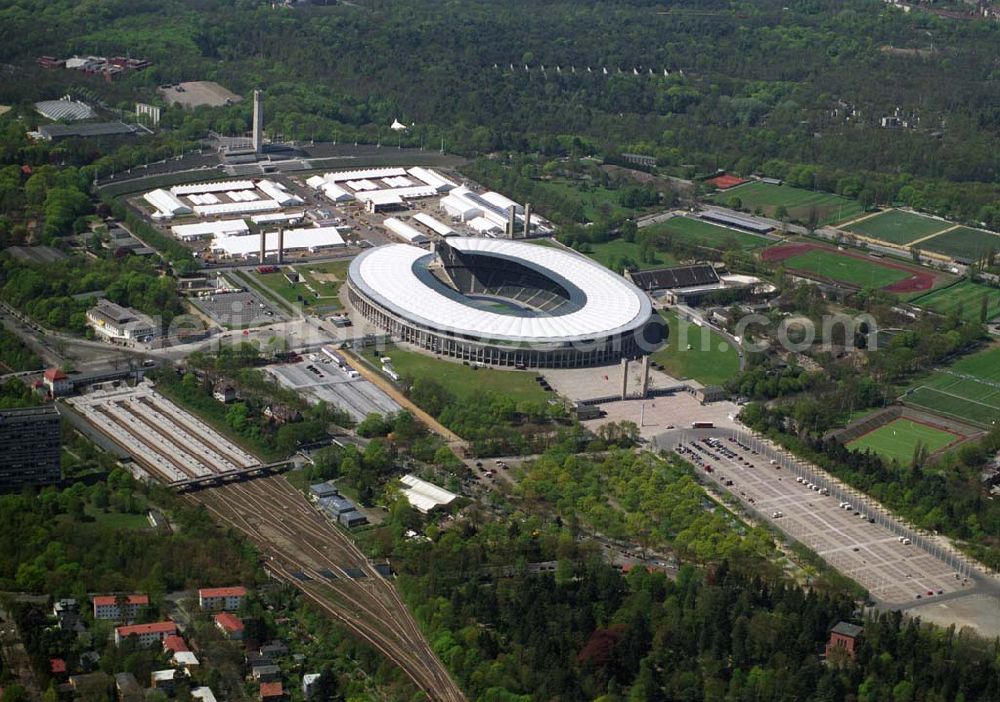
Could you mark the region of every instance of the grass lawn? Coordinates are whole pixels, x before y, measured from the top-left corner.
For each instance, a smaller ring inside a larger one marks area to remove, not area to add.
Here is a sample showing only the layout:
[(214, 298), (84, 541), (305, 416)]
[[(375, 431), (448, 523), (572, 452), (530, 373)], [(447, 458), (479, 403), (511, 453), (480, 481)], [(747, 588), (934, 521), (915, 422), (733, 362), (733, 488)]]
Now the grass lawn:
[(894, 460), (903, 465), (908, 464), (912, 458), (916, 447), (920, 442), (932, 453), (945, 447), (959, 438), (956, 434), (907, 419), (899, 418), (872, 431), (847, 444), (848, 448), (861, 451), (870, 450), (888, 460)]
[(946, 222), (917, 214), (898, 210), (889, 210), (845, 227), (849, 231), (886, 242), (903, 245), (941, 231), (953, 226)]
[(981, 316), (982, 302), (984, 296), (988, 299), (987, 312), (987, 321), (1000, 315), (1000, 289), (967, 280), (963, 280), (953, 285), (936, 290), (911, 300), (914, 304), (944, 315), (949, 315), (958, 313), (961, 318), (968, 321), (979, 321)]
[(876, 262), (842, 255), (836, 251), (824, 249), (814, 249), (786, 259), (783, 264), (789, 269), (807, 272), (837, 281), (861, 287), (872, 287), (881, 288), (910, 277), (911, 273), (881, 265)]
[(994, 346), (985, 350), (961, 358), (952, 365), (934, 371), (913, 383), (902, 398), (904, 402), (979, 425), (988, 427), (1000, 418), (1000, 346)]
[(832, 193), (811, 191), (786, 185), (776, 185), (752, 181), (714, 195), (711, 200), (718, 204), (727, 205), (735, 197), (740, 199), (744, 209), (754, 212), (758, 209), (766, 216), (773, 217), (778, 206), (784, 205), (791, 220), (805, 223), (809, 221), (811, 212), (815, 209), (818, 224), (822, 225), (853, 218), (861, 214), (862, 210), (859, 202)]
[(928, 251), (942, 254), (956, 258), (963, 258), (975, 260), (992, 251), (1000, 252), (1000, 235), (988, 231), (964, 227), (960, 227), (949, 232), (934, 237), (920, 244), (919, 248)]
[[(492, 392), (510, 397), (516, 401), (544, 402), (552, 398), (553, 394), (542, 389), (536, 381), (537, 374), (529, 371), (501, 370), (468, 366), (457, 362), (442, 360), (420, 352), (403, 349), (394, 345), (389, 345), (379, 355), (389, 356), (396, 371), (404, 378), (421, 378), (428, 377), (438, 382), (454, 395), (463, 399), (479, 396), (486, 392)], [(377, 369), (381, 365), (370, 350), (365, 350), (365, 356)]]
[(551, 180), (540, 180), (535, 182), (534, 187), (558, 193), (569, 200), (574, 200), (581, 203), (584, 215), (588, 221), (592, 222), (601, 219), (621, 219), (634, 215), (634, 210), (619, 205), (619, 195), (620, 191), (588, 186), (588, 189), (584, 190), (585, 183), (556, 178)]
[(679, 319), (675, 311), (660, 311), (669, 326), (669, 336), (667, 344), (651, 356), (652, 360), (662, 365), (668, 374), (680, 379), (691, 378), (705, 385), (720, 385), (739, 372), (739, 358), (737, 350), (721, 335), (706, 327), (699, 327), (689, 322)]
[(641, 231), (653, 234), (664, 233), (686, 243), (721, 251), (734, 249), (749, 250), (764, 247), (772, 242), (768, 239), (749, 233), (713, 224), (702, 220), (686, 217), (676, 217), (651, 226)]
[[(307, 305), (320, 305), (328, 309), (340, 307), (338, 296), (340, 287), (346, 278), (349, 261), (337, 261), (310, 265), (283, 265), (280, 272), (264, 274), (249, 271), (246, 275), (292, 305), (300, 303), (300, 296)], [(293, 269), (300, 274), (301, 280), (295, 284), (290, 284), (285, 277), (285, 273)]]
[(622, 262), (627, 259), (633, 262), (642, 270), (677, 265), (677, 261), (670, 253), (655, 251), (654, 261), (640, 262), (640, 247), (638, 243), (626, 241), (622, 239), (614, 239), (607, 242), (596, 244), (589, 244), (589, 250), (586, 255), (618, 273), (622, 274)]
[(113, 512), (106, 512), (88, 505), (85, 510), (86, 514), (100, 524), (116, 530), (124, 530), (151, 529), (150, 525), (145, 514), (134, 514)]

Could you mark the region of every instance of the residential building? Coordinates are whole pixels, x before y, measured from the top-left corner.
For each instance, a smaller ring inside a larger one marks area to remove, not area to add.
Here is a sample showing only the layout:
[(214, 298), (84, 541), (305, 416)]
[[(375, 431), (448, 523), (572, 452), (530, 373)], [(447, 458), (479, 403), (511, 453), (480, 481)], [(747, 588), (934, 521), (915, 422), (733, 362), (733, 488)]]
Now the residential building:
[(26, 486), (57, 483), (61, 478), (60, 450), (61, 446), (60, 418), (55, 406), (46, 406), (0, 410), (0, 491), (13, 490)]
[(278, 424), (283, 424), (301, 422), (303, 418), (299, 411), (284, 405), (275, 405), (266, 405), (263, 411), (264, 415), (273, 420)]
[(115, 628), (114, 638), (115, 644), (120, 646), (122, 642), (134, 635), (141, 646), (148, 646), (155, 643), (161, 643), (167, 636), (176, 635), (177, 628), (173, 621), (162, 621), (153, 623), (121, 626)]
[(286, 656), (290, 652), (288, 647), (283, 641), (273, 641), (261, 646), (259, 650), (260, 654), (271, 659)]
[(199, 605), (203, 610), (212, 611), (232, 611), (240, 608), (245, 600), (247, 593), (247, 588), (241, 586), (212, 588), (198, 589)]
[(66, 675), (67, 671), (67, 665), (64, 659), (60, 658), (52, 658), (50, 661), (50, 672), (55, 677), (61, 677)]
[(191, 693), (192, 699), (199, 700), (202, 702), (217, 702), (216, 698), (211, 688), (204, 686), (192, 688)]
[(274, 682), (267, 682), (261, 683), (260, 690), (260, 698), (262, 702), (271, 702), (284, 699), (284, 693), (282, 684), (279, 680)]
[(171, 668), (151, 672), (151, 688), (163, 691), (169, 696), (173, 693), (175, 686), (177, 671)]
[(826, 647), (826, 656), (828, 660), (832, 658), (837, 659), (838, 657), (853, 660), (863, 630), (861, 626), (841, 621), (831, 631), (830, 637)]
[(236, 399), (236, 390), (231, 384), (220, 381), (213, 386), (213, 396), (216, 401), (226, 404), (233, 403)]
[(181, 651), (173, 654), (170, 660), (171, 664), (177, 668), (183, 669), (186, 674), (190, 676), (193, 673), (191, 669), (200, 665), (200, 661), (193, 652), (187, 651)]
[(158, 336), (158, 330), (156, 324), (150, 317), (132, 309), (123, 307), (105, 299), (101, 299), (95, 306), (89, 309), (86, 314), (87, 323), (98, 337), (113, 343), (148, 343)]
[(254, 680), (261, 683), (277, 681), (280, 677), (281, 673), (279, 666), (273, 664), (255, 665), (251, 671), (251, 675)]
[(228, 638), (232, 640), (241, 640), (244, 638), (245, 628), (243, 622), (236, 616), (228, 612), (223, 612), (218, 614), (214, 615), (215, 626)]
[(55, 368), (49, 368), (44, 372), (43, 381), (49, 393), (52, 397), (56, 397), (68, 394), (72, 391), (73, 387), (67, 376), (61, 369)]
[(307, 701), (311, 699), (318, 681), (321, 677), (321, 674), (317, 673), (309, 673), (304, 675), (303, 674), (301, 690), (304, 697)]
[(100, 699), (104, 699), (111, 683), (111, 679), (109, 675), (99, 671), (90, 673), (70, 676), (68, 685), (75, 698)]
[(143, 702), (145, 699), (145, 691), (132, 673), (127, 673), (123, 672), (115, 675), (115, 685), (119, 702)]
[(364, 525), (368, 523), (367, 517), (359, 511), (352, 511), (341, 514), (338, 518), (338, 522), (342, 525), (348, 528)]
[(131, 594), (127, 595), (104, 595), (92, 597), (94, 619), (99, 620), (124, 621), (133, 621), (138, 618), (141, 611), (149, 607), (149, 599), (147, 595), (141, 594)]
[(337, 489), (331, 482), (325, 482), (312, 485), (309, 487), (311, 497), (315, 500), (338, 495)]

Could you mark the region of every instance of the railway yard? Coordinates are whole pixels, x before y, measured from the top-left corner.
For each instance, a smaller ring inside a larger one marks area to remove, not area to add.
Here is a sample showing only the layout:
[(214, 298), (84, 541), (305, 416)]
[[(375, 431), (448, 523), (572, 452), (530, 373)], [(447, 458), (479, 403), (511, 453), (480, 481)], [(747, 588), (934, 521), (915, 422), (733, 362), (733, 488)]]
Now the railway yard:
[(392, 584), (369, 561), (345, 534), (324, 519), (294, 487), (282, 476), (271, 476), (188, 494), (184, 499), (202, 506), (217, 519), (237, 530), (258, 547), (266, 562), (266, 567), (273, 576), (298, 588), (315, 604), (392, 661), (420, 688), (434, 700), (448, 702), (465, 700), (464, 696), (434, 652)]
[(235, 474), (259, 466), (260, 461), (193, 416), (157, 393), (148, 382), (134, 387), (124, 387), (98, 391), (69, 400), (68, 404), (94, 427), (129, 454), (150, 474), (168, 484), (174, 484), (182, 481)]

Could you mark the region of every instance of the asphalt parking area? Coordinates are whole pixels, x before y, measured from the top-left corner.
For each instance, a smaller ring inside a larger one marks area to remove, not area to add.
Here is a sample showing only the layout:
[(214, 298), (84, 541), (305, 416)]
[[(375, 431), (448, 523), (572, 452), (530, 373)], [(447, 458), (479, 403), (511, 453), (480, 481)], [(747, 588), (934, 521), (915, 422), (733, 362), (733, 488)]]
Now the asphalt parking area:
[(283, 321), (287, 318), (272, 304), (255, 292), (251, 291), (218, 294), (206, 297), (192, 298), (191, 302), (200, 310), (222, 326), (237, 329)]

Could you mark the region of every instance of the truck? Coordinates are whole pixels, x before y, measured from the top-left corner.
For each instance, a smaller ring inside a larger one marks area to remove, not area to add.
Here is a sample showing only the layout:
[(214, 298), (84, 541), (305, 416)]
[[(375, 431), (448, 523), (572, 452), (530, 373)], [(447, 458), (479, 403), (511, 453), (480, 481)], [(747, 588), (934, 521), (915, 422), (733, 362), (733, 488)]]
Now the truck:
[(714, 423), (705, 421), (695, 421), (691, 423), (691, 429), (706, 428), (714, 428)]

